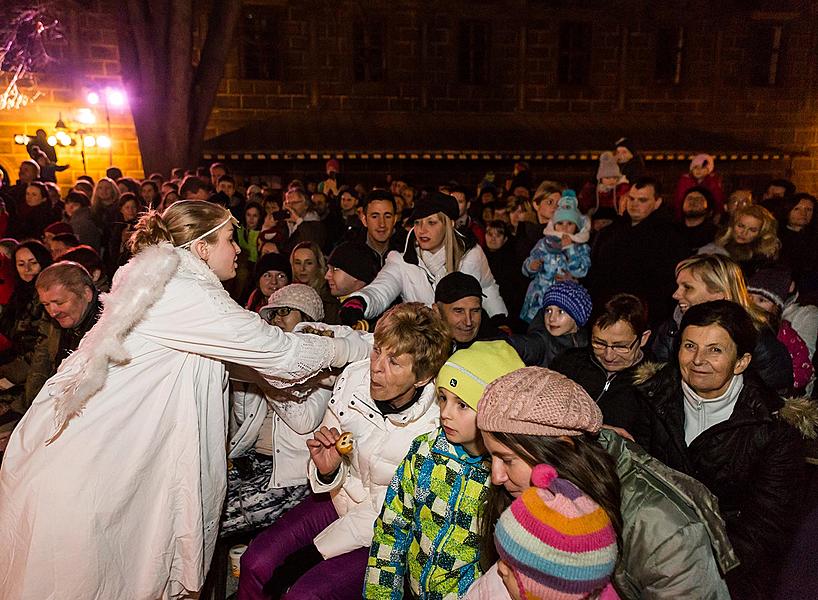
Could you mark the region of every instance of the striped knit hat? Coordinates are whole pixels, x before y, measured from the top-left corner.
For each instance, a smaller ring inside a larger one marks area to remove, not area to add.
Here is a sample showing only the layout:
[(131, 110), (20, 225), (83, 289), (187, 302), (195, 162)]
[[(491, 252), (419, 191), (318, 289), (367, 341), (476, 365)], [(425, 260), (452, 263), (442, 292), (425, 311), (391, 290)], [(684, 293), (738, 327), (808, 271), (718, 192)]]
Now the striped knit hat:
[(557, 476), (556, 470), (550, 465), (541, 464), (533, 468), (532, 485), (503, 512), (495, 528), (495, 544), (502, 559), (513, 571), (522, 596), (527, 600), (551, 599), (556, 600), (583, 599), (594, 593), (601, 593), (600, 598), (609, 599), (619, 598), (610, 582), (617, 559), (617, 541), (615, 531), (606, 512), (572, 483)]

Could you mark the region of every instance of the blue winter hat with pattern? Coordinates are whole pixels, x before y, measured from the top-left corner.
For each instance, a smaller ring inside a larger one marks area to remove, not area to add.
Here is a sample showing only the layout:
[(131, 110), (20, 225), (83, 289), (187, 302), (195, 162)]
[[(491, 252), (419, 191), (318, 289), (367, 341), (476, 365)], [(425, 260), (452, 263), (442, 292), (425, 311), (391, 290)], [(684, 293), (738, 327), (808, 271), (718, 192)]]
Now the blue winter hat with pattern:
[(568, 280), (555, 283), (549, 288), (543, 298), (542, 307), (557, 306), (569, 314), (580, 327), (585, 325), (590, 317), (592, 309), (592, 301), (588, 290), (581, 285), (573, 281)]
[(566, 188), (563, 192), (552, 220), (554, 224), (565, 221), (572, 222), (576, 224), (578, 231), (582, 228), (583, 222), (583, 218), (578, 209), (578, 203), (576, 195), (574, 191)]

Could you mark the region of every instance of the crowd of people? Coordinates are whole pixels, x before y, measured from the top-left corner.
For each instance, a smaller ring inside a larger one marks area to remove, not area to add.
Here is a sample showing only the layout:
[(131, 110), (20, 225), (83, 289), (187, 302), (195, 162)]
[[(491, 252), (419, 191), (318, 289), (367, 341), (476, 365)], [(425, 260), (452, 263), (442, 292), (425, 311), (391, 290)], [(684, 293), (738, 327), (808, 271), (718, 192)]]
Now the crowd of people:
[(672, 194), (664, 194), (626, 138), (600, 156), (598, 170), (577, 192), (554, 180), (535, 181), (527, 164), (519, 163), (505, 183), (490, 173), (473, 189), (452, 181), (416, 187), (394, 176), (374, 188), (346, 181), (336, 160), (316, 180), (247, 182), (231, 175), (225, 165), (134, 180), (113, 167), (98, 181), (82, 175), (64, 192), (34, 159), (22, 162), (17, 184), (0, 188), (0, 382), (0, 538), (0, 598), (185, 598), (201, 590), (219, 539), (252, 538), (241, 559), (238, 600), (286, 599), (771, 598), (803, 513), (807, 443), (817, 432), (818, 244), (816, 198), (783, 179), (772, 179), (763, 193), (725, 187), (709, 154), (696, 155)]

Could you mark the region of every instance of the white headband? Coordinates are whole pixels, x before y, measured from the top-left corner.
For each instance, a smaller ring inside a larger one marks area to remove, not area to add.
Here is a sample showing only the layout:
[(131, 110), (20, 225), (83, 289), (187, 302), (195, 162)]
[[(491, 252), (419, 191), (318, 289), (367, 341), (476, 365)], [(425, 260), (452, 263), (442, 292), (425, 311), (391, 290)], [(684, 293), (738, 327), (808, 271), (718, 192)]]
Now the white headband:
[(197, 237), (185, 243), (178, 246), (180, 248), (186, 249), (196, 242), (202, 240), (208, 236), (222, 227), (229, 222), (234, 218), (232, 214), (220, 223), (214, 227)]

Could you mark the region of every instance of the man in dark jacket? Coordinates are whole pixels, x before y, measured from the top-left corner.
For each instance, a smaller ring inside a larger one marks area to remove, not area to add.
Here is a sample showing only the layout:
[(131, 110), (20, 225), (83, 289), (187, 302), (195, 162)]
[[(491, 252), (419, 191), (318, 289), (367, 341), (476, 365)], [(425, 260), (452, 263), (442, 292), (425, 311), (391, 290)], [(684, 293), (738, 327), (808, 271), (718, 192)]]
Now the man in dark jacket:
[(790, 423), (797, 420), (812, 428), (817, 420), (796, 401), (783, 401), (748, 370), (757, 334), (752, 320), (740, 305), (723, 299), (692, 306), (685, 314), (680, 325), (681, 343), (676, 362), (669, 364), (639, 384), (649, 425), (646, 430), (635, 432), (636, 440), (654, 456), (672, 468), (695, 477), (718, 497), (720, 511), (726, 522), (729, 538), (742, 563), (728, 574), (728, 584), (734, 598), (769, 598), (779, 564), (796, 522), (805, 464), (802, 434)]
[(633, 293), (647, 302), (649, 310), (650, 324), (658, 324), (671, 315), (672, 307), (671, 295), (674, 289), (674, 269), (676, 264), (688, 255), (684, 240), (673, 225), (671, 212), (663, 206), (658, 181), (645, 177), (638, 180), (630, 189), (627, 204), (627, 212), (623, 220), (604, 229), (600, 234), (592, 250), (591, 267), (586, 281), (595, 303), (600, 304), (616, 293), (623, 292)]
[(82, 338), (93, 326), (99, 318), (101, 307), (93, 280), (85, 268), (74, 262), (62, 261), (49, 266), (38, 275), (36, 285), (40, 300), (51, 319), (43, 321), (41, 328), (42, 338), (35, 349), (25, 387), (26, 397), (30, 402), (35, 397), (46, 380), (55, 374), (62, 361), (77, 348)]

